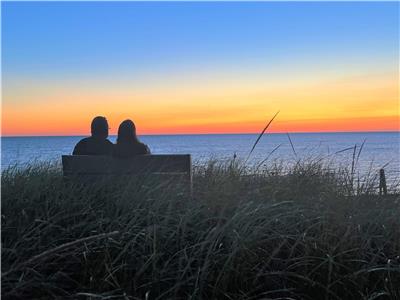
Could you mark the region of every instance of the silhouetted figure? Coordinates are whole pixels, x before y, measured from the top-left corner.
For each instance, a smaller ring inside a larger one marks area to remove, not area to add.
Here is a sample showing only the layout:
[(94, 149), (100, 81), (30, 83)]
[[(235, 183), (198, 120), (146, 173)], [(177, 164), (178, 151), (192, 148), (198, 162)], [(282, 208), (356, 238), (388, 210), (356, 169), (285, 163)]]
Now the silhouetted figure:
[(92, 136), (85, 138), (78, 142), (73, 151), (73, 155), (112, 155), (113, 151), (113, 144), (107, 139), (108, 135), (108, 129), (109, 131), (108, 123), (106, 118), (101, 116), (97, 116), (92, 120), (91, 127), (91, 132)]
[(136, 129), (134, 123), (130, 120), (124, 120), (120, 125), (118, 131), (118, 135), (116, 144), (114, 146), (114, 156), (121, 158), (127, 158), (136, 155), (146, 154), (150, 154), (150, 151), (147, 145), (144, 144), (139, 141), (136, 134)]

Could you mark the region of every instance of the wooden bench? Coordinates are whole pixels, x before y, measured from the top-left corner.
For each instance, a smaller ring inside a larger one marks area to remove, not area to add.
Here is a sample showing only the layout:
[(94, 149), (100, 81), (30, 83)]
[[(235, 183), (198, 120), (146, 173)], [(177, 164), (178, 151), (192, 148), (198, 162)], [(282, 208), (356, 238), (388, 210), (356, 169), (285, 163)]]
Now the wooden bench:
[(189, 187), (191, 194), (192, 184), (192, 174), (191, 155), (139, 155), (126, 159), (121, 159), (108, 156), (71, 155), (62, 155), (63, 173), (64, 177), (92, 181), (101, 178), (105, 178), (125, 176), (146, 176), (150, 177), (155, 176), (167, 178), (180, 177), (175, 180), (185, 181), (185, 185)]

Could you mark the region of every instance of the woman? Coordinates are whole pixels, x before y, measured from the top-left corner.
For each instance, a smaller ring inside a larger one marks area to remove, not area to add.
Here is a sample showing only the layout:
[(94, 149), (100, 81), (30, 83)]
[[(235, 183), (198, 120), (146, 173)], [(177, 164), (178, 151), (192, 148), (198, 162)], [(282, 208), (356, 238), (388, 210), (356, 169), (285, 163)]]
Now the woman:
[(121, 158), (128, 158), (137, 155), (146, 154), (150, 154), (150, 151), (147, 145), (144, 144), (139, 141), (136, 134), (136, 129), (134, 123), (130, 120), (124, 120), (120, 125), (118, 130), (118, 134), (117, 141), (114, 147), (113, 156)]

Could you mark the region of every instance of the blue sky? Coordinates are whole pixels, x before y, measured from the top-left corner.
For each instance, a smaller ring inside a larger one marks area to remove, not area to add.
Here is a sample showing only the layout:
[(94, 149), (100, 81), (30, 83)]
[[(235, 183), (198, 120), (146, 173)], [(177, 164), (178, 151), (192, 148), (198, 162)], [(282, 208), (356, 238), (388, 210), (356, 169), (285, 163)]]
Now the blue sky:
[(81, 74), (91, 76), (100, 76), (102, 72), (140, 74), (144, 72), (157, 72), (203, 68), (217, 69), (242, 66), (246, 68), (271, 67), (277, 64), (281, 66), (325, 64), (327, 60), (339, 62), (373, 62), (374, 58), (380, 63), (393, 63), (397, 57), (398, 43), (398, 13), (399, 3), (366, 3), (354, 2), (325, 3), (317, 2), (301, 3), (297, 2), (211, 3), (189, 3), (87, 2), (44, 2), (40, 3), (18, 2), (2, 2), (3, 71), (5, 75), (15, 76), (33, 74), (46, 77)]

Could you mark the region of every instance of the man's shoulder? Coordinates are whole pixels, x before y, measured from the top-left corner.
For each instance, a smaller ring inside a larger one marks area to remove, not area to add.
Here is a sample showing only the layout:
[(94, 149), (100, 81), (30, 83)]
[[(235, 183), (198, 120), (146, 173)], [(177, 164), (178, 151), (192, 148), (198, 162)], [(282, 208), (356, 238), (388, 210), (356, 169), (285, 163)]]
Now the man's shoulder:
[(73, 153), (75, 155), (109, 155), (112, 153), (113, 147), (113, 143), (111, 142), (107, 139), (101, 139), (93, 137), (87, 137), (80, 140), (75, 147)]
[(76, 145), (74, 148), (73, 153), (75, 155), (79, 155), (86, 154), (86, 150), (88, 142), (88, 137), (81, 139)]
[(75, 147), (81, 147), (89, 143), (90, 143), (90, 137), (85, 137), (78, 141)]
[(86, 137), (80, 140), (79, 143), (102, 143), (110, 145), (113, 145), (113, 143), (107, 139), (101, 139), (97, 138), (90, 136), (92, 137)]
[(86, 143), (90, 141), (92, 138), (90, 137), (84, 137), (86, 138), (82, 138), (78, 143), (78, 144), (82, 143)]

